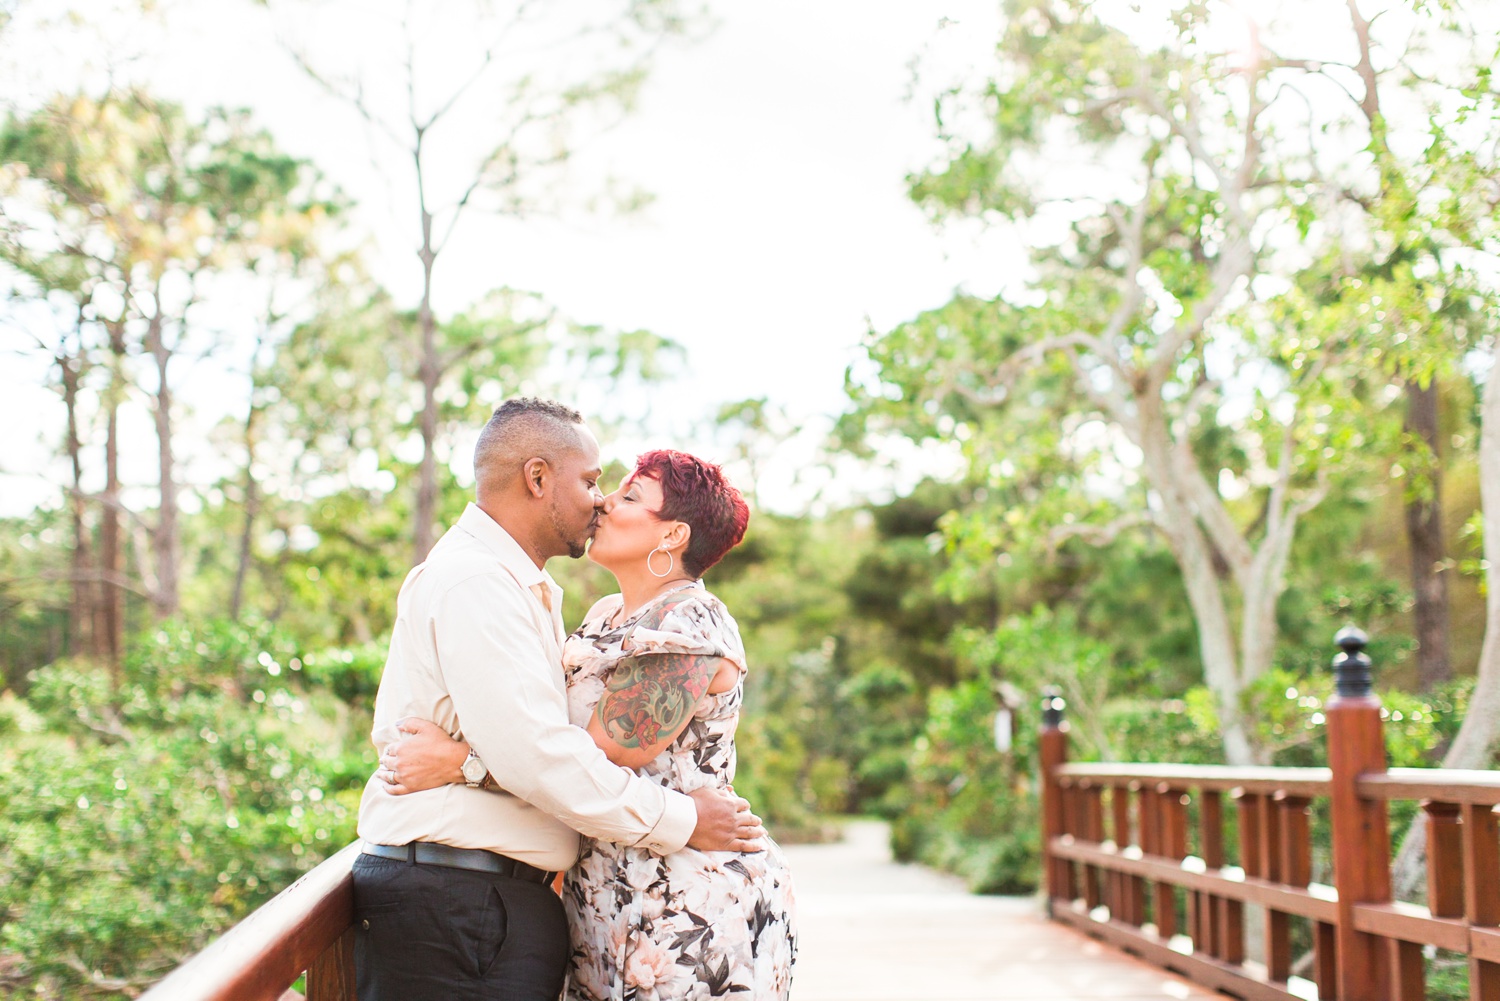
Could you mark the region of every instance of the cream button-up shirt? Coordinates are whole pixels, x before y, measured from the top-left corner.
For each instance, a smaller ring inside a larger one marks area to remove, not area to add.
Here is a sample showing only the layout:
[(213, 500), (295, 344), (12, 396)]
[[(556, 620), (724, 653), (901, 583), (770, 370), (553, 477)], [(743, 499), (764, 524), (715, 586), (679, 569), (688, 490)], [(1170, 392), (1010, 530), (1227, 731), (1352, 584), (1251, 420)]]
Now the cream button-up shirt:
[(404, 581), (397, 602), (397, 616), (375, 705), (373, 739), (378, 749), (396, 738), (395, 722), (407, 716), (429, 719), (472, 744), (501, 788), (497, 793), (455, 784), (396, 797), (373, 775), (361, 798), (358, 834), (367, 841), (395, 846), (418, 840), (498, 852), (546, 870), (565, 870), (577, 860), (579, 833), (669, 854), (684, 847), (696, 824), (696, 808), (688, 796), (662, 788), (609, 761), (585, 730), (569, 724), (562, 664), (561, 589), (492, 518), (473, 503)]

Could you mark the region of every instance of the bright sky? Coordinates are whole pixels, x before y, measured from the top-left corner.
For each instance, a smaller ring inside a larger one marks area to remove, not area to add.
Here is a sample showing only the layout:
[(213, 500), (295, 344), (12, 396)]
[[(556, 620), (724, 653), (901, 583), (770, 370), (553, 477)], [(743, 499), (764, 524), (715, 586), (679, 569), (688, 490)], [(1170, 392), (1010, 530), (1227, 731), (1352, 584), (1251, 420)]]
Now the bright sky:
[[(701, 436), (709, 414), (725, 401), (764, 395), (783, 406), (804, 431), (762, 470), (761, 497), (775, 507), (800, 508), (821, 484), (808, 476), (817, 439), (843, 403), (842, 376), (868, 323), (882, 329), (945, 300), (958, 285), (992, 293), (1021, 262), (1016, 249), (972, 228), (938, 232), (904, 196), (903, 177), (935, 154), (928, 103), (909, 99), (912, 59), (922, 55), (945, 76), (983, 58), (995, 39), (997, 5), (985, 0), (820, 1), (762, 0), (712, 6), (716, 26), (702, 42), (673, 44), (661, 53), (636, 115), (591, 143), (582, 170), (621, 175), (653, 192), (656, 201), (639, 216), (515, 222), (472, 213), (439, 263), (437, 305), (442, 315), (463, 308), (496, 284), (540, 291), (575, 319), (621, 328), (645, 327), (686, 345), (690, 373), (653, 402), (653, 412), (669, 417), (649, 440), (618, 442), (614, 449), (624, 461), (647, 445), (678, 444), (713, 449)], [(377, 51), (374, 13), (339, 28), (334, 20), (277, 20), (250, 4), (181, 2), (167, 8), (164, 34), (149, 26), (107, 31), (113, 60), (139, 52), (115, 73), (148, 77), (157, 93), (194, 105), (248, 105), (289, 151), (311, 159), (360, 203), (358, 225), (371, 234), (371, 265), (403, 303), (415, 305), (420, 292), (411, 186), (402, 161), (297, 70), (276, 38), (303, 38), (313, 59), (344, 60), (354, 51)], [(0, 371), (0, 420), (26, 432), (0, 437), (0, 513), (23, 512), (55, 493), (44, 469), (61, 429), (61, 405), (42, 387), (43, 370), (6, 360)], [(99, 76), (78, 70), (79, 34), (57, 31), (12, 51), (1, 71), (31, 99)], [(244, 405), (223, 365), (212, 359), (181, 369), (182, 398), (202, 427)], [(152, 479), (154, 446), (144, 414), (130, 430), (138, 482)], [(211, 457), (188, 455), (203, 471)], [(370, 2), (367, 12), (401, 7)]]

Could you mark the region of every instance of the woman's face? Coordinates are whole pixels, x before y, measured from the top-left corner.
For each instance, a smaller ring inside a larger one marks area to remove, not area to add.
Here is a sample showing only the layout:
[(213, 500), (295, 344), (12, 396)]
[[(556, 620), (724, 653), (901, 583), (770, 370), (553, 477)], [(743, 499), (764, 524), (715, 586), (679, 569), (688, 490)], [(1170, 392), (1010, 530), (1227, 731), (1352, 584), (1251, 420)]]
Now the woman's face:
[[(656, 480), (632, 474), (624, 480), (616, 490), (605, 497), (595, 534), (588, 553), (590, 559), (609, 569), (621, 568), (637, 563), (644, 565), (644, 560), (659, 545), (674, 523), (662, 521), (657, 515), (665, 501), (661, 486)], [(658, 571), (667, 563), (665, 557), (658, 556)]]

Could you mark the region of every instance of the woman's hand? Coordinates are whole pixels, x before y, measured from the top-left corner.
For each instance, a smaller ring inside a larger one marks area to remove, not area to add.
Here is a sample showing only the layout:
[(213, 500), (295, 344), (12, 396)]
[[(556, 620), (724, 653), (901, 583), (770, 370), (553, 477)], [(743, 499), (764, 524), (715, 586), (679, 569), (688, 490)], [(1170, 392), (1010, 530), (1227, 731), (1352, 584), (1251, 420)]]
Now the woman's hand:
[(430, 789), (449, 784), (464, 784), (461, 766), (471, 750), (467, 742), (454, 740), (437, 724), (419, 718), (402, 718), (395, 727), (403, 736), (385, 747), (380, 757), (380, 766), (376, 774), (386, 785), (388, 793), (398, 795)]

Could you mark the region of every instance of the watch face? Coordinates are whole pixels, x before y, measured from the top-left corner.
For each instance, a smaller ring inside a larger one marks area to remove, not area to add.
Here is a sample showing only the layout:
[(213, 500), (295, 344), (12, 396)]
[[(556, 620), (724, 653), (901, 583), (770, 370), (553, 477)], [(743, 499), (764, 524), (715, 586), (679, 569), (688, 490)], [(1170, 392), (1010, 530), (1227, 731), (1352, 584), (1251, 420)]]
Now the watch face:
[(474, 756), (470, 756), (463, 763), (461, 770), (466, 781), (476, 783), (482, 780), (487, 772), (482, 760)]

